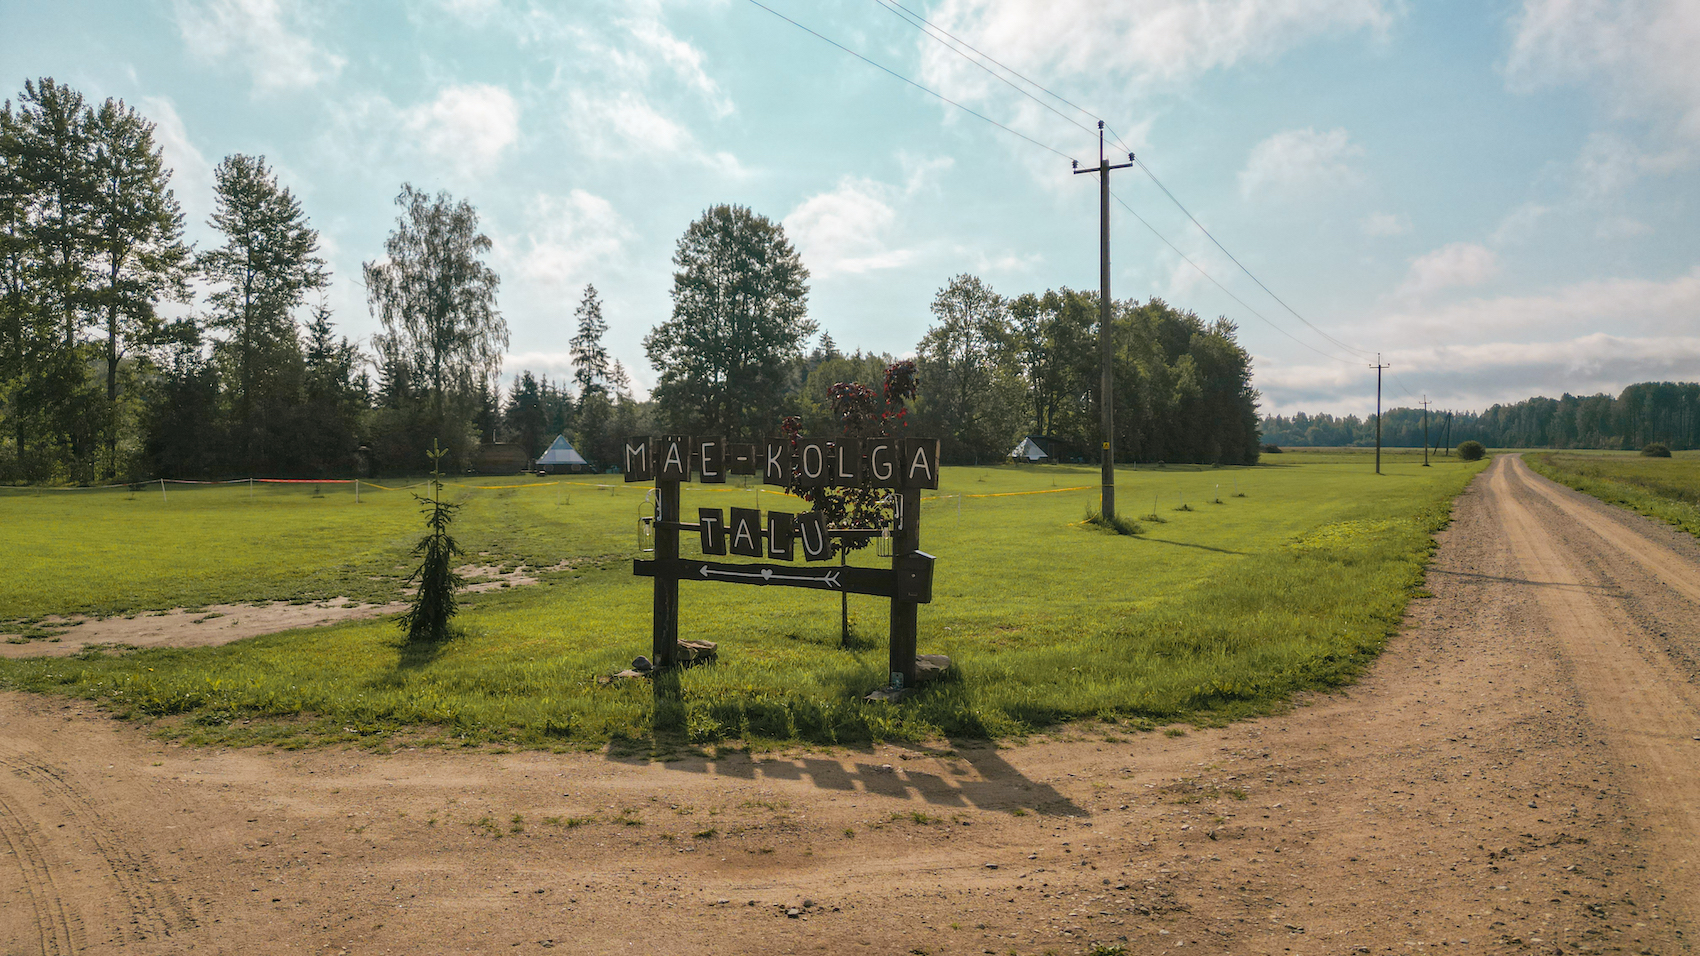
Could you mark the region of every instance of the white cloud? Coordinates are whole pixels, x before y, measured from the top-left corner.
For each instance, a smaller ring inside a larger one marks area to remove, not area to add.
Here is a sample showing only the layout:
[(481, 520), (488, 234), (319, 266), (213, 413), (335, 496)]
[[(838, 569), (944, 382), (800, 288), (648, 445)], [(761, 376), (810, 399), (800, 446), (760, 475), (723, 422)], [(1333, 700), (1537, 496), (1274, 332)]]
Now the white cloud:
[(1365, 235), (1379, 237), (1402, 235), (1411, 232), (1411, 225), (1408, 219), (1402, 215), (1385, 213), (1374, 213), (1361, 220), (1360, 225), (1361, 230)]
[(1362, 175), (1350, 165), (1349, 161), (1363, 155), (1362, 148), (1350, 142), (1347, 132), (1339, 128), (1320, 133), (1311, 128), (1282, 131), (1257, 144), (1251, 151), (1246, 166), (1238, 175), (1242, 195), (1248, 198), (1259, 192), (1284, 192), (1301, 191), (1318, 186), (1356, 182)]
[(593, 279), (594, 267), (614, 261), (635, 233), (608, 200), (581, 189), (575, 189), (565, 196), (539, 194), (528, 204), (529, 216), (527, 226), (521, 235), (499, 242), (499, 253), (504, 261), (512, 263), (518, 275), (528, 282), (554, 288), (576, 288)]
[(1628, 216), (1610, 216), (1597, 223), (1595, 230), (1596, 237), (1602, 239), (1615, 239), (1628, 238), (1652, 232), (1652, 226)]
[(512, 96), (503, 88), (485, 84), (446, 87), (433, 101), (406, 110), (402, 125), (427, 153), (454, 167), (463, 175), (486, 173), (500, 160), (502, 154), (518, 137), (518, 108)]
[(186, 47), (193, 56), (209, 62), (233, 61), (251, 71), (256, 89), (271, 92), (311, 87), (336, 76), (347, 61), (316, 43), (301, 30), (304, 18), (300, 4), (285, 0), (173, 0), (173, 13)]
[[(1105, 3), (1101, 0), (944, 0), (926, 15), (932, 22), (1025, 75), (1053, 89), (1067, 89), (1071, 100), (1097, 113), (1116, 103), (1124, 116), (1129, 101), (1177, 88), (1208, 72), (1231, 68), (1244, 61), (1268, 60), (1315, 38), (1361, 32), (1383, 36), (1402, 6), (1400, 0), (1151, 0), (1138, 3)], [(999, 117), (1012, 117), (1011, 125), (1047, 143), (1077, 144), (1083, 151), (1096, 134), (1080, 131), (937, 42), (917, 36), (918, 81), (969, 105), (996, 102)], [(1118, 129), (1126, 149), (1139, 151), (1144, 129)], [(1079, 123), (1091, 128), (1090, 117), (1073, 115)], [(945, 106), (948, 120), (956, 120), (955, 111)], [(1062, 112), (1074, 114), (1067, 105), (1055, 104)], [(1053, 169), (1046, 169), (1044, 179), (1053, 179)]]
[(1654, 118), (1691, 140), (1700, 140), (1700, 41), (1700, 7), (1691, 0), (1526, 0), (1513, 22), (1515, 32), (1505, 69), (1511, 87), (1523, 91), (1558, 85), (1576, 85), (1602, 89), (1620, 115)]
[(836, 274), (856, 274), (903, 265), (914, 258), (913, 250), (889, 248), (888, 238), (898, 216), (891, 203), (896, 193), (890, 186), (865, 178), (846, 177), (831, 191), (810, 197), (784, 218), (783, 225), (813, 275), (819, 279)]
[(172, 101), (164, 97), (145, 97), (140, 102), (140, 111), (155, 123), (154, 140), (162, 150), (165, 165), (172, 170), (171, 187), (183, 210), (191, 233), (197, 231), (213, 212), (214, 168), (190, 139), (185, 126)]
[(567, 94), (567, 107), (570, 117), (570, 126), (580, 138), (580, 149), (593, 158), (610, 161), (628, 161), (645, 157), (662, 157), (694, 161), (730, 177), (742, 177), (749, 174), (737, 158), (729, 152), (704, 150), (691, 130), (658, 111), (643, 92), (630, 89), (611, 94), (597, 94), (576, 87)]
[(1496, 245), (1522, 241), (1531, 237), (1542, 219), (1552, 210), (1547, 206), (1531, 202), (1525, 202), (1514, 209), (1503, 218), (1491, 236), (1491, 242)]
[(1474, 298), (1431, 309), (1408, 309), (1385, 314), (1377, 324), (1397, 334), (1444, 341), (1459, 342), (1533, 334), (1581, 336), (1606, 328), (1623, 335), (1663, 335), (1673, 328), (1693, 328), (1700, 313), (1700, 266), (1669, 281), (1638, 279), (1606, 279), (1581, 282), (1540, 294)]
[(1449, 244), (1417, 258), (1412, 262), (1408, 275), (1397, 291), (1402, 295), (1417, 297), (1448, 288), (1479, 285), (1496, 275), (1500, 268), (1497, 253), (1477, 243), (1458, 242)]

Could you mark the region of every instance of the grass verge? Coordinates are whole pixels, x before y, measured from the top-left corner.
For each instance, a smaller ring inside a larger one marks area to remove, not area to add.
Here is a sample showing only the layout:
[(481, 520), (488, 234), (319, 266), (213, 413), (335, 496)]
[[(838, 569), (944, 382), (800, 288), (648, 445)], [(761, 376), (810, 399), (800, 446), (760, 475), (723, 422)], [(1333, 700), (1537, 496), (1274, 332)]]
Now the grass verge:
[(1604, 501), (1671, 524), (1700, 537), (1700, 453), (1680, 452), (1671, 458), (1652, 458), (1633, 453), (1611, 454), (1581, 454), (1550, 452), (1524, 455), (1525, 460), (1533, 470), (1552, 480)]

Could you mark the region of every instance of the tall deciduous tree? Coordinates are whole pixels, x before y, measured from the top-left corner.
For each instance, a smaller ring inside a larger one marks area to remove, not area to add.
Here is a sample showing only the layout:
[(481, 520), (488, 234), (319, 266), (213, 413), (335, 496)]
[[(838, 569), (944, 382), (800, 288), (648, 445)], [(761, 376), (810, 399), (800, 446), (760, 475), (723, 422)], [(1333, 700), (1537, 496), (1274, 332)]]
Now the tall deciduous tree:
[(299, 342), (292, 313), (309, 291), (324, 288), (329, 278), (325, 263), (318, 255), (318, 233), (310, 226), (297, 199), (279, 183), (262, 158), (233, 153), (215, 169), (216, 208), (209, 223), (226, 237), (223, 245), (199, 256), (200, 271), (219, 288), (209, 297), (213, 310), (209, 324), (230, 334), (225, 349), (235, 367), (235, 411), (240, 451), (251, 467), (262, 425), (258, 406), (279, 401), (268, 380), (283, 358), (299, 359)]
[(385, 243), (385, 258), (363, 264), (370, 309), (386, 328), (374, 341), (382, 364), (406, 366), (428, 393), (436, 435), (463, 454), (466, 425), (500, 367), (501, 356), (509, 341), (508, 327), (495, 306), (499, 277), (481, 258), (492, 249), (490, 239), (479, 232), (477, 211), (466, 201), (455, 202), (445, 191), (432, 197), (406, 183), (396, 201), (403, 211)]
[(945, 453), (955, 460), (995, 460), (1006, 452), (1021, 429), (1023, 388), (1016, 367), (1006, 301), (977, 277), (965, 274), (956, 276), (936, 294), (931, 307), (935, 322), (917, 346), (920, 376), (925, 385), (921, 416), (945, 441)]
[(89, 117), (91, 194), (89, 206), (88, 237), (96, 279), (89, 292), (90, 311), (105, 330), (107, 475), (116, 474), (118, 377), (120, 362), (132, 347), (158, 344), (164, 327), (154, 306), (164, 297), (181, 302), (189, 297), (186, 284), (191, 252), (182, 241), (183, 215), (169, 186), (170, 172), (153, 140), (154, 125), (118, 100), (108, 99)]
[(676, 248), (672, 315), (644, 338), (647, 355), (659, 374), (652, 398), (673, 426), (699, 433), (751, 438), (771, 431), (787, 381), (787, 363), (799, 354), (816, 327), (806, 316), (808, 272), (779, 224), (738, 205), (717, 205), (688, 227)]
[(610, 357), (602, 340), (609, 326), (602, 314), (601, 302), (593, 285), (587, 284), (580, 304), (574, 311), (578, 329), (569, 344), (569, 355), (574, 366), (573, 379), (581, 398), (596, 390), (606, 391), (611, 377)]

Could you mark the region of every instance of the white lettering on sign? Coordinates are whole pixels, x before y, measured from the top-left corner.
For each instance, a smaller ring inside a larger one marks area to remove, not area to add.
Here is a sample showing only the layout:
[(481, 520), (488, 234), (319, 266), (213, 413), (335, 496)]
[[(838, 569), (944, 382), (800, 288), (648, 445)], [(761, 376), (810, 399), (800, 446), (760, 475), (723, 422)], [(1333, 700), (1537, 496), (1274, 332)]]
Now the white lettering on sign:
[(825, 459), (824, 450), (819, 443), (807, 443), (802, 446), (801, 453), (801, 474), (803, 478), (812, 481), (818, 481), (823, 477), (825, 466)]
[(893, 482), (896, 476), (896, 463), (893, 445), (889, 442), (877, 442), (870, 446), (868, 462), (870, 475), (876, 483), (884, 484)]

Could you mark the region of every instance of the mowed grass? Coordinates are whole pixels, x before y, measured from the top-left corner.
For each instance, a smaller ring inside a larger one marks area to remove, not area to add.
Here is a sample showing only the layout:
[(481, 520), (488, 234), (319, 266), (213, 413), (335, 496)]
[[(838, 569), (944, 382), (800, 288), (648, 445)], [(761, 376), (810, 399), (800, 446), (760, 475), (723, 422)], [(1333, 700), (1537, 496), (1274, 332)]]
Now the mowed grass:
[[(52, 614), (104, 616), (219, 603), (315, 600), (340, 596), (372, 602), (395, 601), (413, 565), (407, 553), (423, 532), (416, 494), (426, 486), (362, 483), (358, 503), (352, 485), (326, 484), (189, 485), (143, 486), (141, 490), (0, 490), (0, 528), (4, 528), (5, 567), (0, 569), (0, 624)], [(446, 495), (467, 505), (454, 530), (472, 563), (538, 569), (627, 555), (632, 536), (611, 501), (616, 494), (629, 505), (624, 489), (607, 485), (607, 478), (477, 478), (451, 483)]]
[(1631, 452), (1553, 452), (1524, 455), (1526, 462), (1540, 474), (1602, 500), (1667, 522), (1700, 537), (1700, 451), (1676, 451), (1671, 458), (1650, 458)]
[[(1134, 537), (1108, 533), (1082, 520), (1097, 500), (1095, 467), (1039, 466), (946, 469), (942, 488), (923, 503), (922, 548), (938, 556), (933, 603), (920, 609), (921, 652), (948, 654), (955, 665), (947, 678), (894, 705), (861, 699), (887, 679), (886, 601), (852, 597), (853, 646), (841, 648), (836, 594), (702, 582), (681, 585), (681, 637), (719, 642), (720, 661), (651, 680), (605, 680), (649, 649), (651, 582), (629, 571), (641, 493), (637, 488), (573, 490), (571, 504), (549, 504), (554, 488), (458, 489), (467, 504), (456, 526), (463, 537), (594, 558), (535, 587), (484, 593), (468, 601), (457, 638), (436, 648), (407, 647), (390, 619), (272, 635), (214, 648), (0, 662), (0, 685), (91, 698), (126, 716), (155, 719), (162, 732), (204, 741), (293, 745), (331, 740), (500, 742), (529, 746), (665, 746), (730, 738), (851, 744), (873, 740), (1019, 734), (1078, 717), (1148, 725), (1179, 720), (1211, 722), (1278, 708), (1295, 693), (1348, 683), (1394, 633), (1453, 498), (1482, 466), (1443, 459), (1423, 469), (1420, 454), (1384, 453), (1384, 476), (1375, 476), (1369, 455), (1286, 453), (1254, 468), (1122, 469), (1117, 478), (1121, 513), (1159, 516)], [(418, 522), (410, 508), (394, 507), (383, 541), (352, 519), (322, 543), (322, 566), (398, 564)], [(802, 503), (755, 488), (688, 486), (683, 506), (802, 509)], [(228, 525), (282, 520), (232, 500), (222, 512)], [(257, 536), (231, 533), (228, 539), (263, 551)], [(67, 532), (92, 534), (93, 514)], [(173, 573), (162, 558), (148, 563), (157, 576)], [(851, 563), (878, 565), (866, 551)], [(209, 591), (230, 584), (215, 573)], [(480, 520), (509, 530), (479, 531)]]

